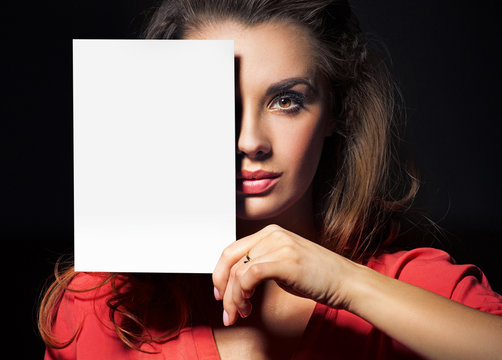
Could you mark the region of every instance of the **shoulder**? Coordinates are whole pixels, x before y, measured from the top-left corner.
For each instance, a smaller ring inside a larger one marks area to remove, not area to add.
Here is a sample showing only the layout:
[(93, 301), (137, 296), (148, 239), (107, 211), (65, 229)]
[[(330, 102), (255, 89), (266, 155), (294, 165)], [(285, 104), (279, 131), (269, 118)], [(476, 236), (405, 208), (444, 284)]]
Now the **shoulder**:
[(82, 301), (83, 302), (101, 300), (110, 296), (113, 292), (115, 288), (119, 288), (125, 284), (124, 278), (120, 277), (115, 277), (112, 283), (110, 274), (106, 273), (77, 273), (75, 277), (68, 284), (63, 294), (62, 300)]
[[(109, 308), (107, 302), (113, 296), (114, 288), (109, 280), (109, 274), (87, 273), (78, 273), (61, 291), (59, 298), (53, 309), (55, 318), (54, 326), (53, 330), (63, 338), (70, 334), (72, 334), (83, 325), (95, 318), (104, 319), (108, 319)], [(117, 286), (120, 286), (120, 282)]]
[(57, 305), (56, 312), (56, 327), (62, 323), (67, 324), (69, 328), (78, 328), (80, 323), (90, 314), (98, 313), (103, 316), (107, 308), (106, 303), (112, 293), (112, 288), (105, 274), (78, 273), (63, 290)]
[(420, 287), (464, 304), (484, 311), (502, 314), (502, 297), (492, 290), (486, 277), (477, 266), (470, 264), (457, 264), (453, 258), (446, 252), (438, 249), (430, 248), (418, 248), (407, 251), (399, 251), (392, 253), (385, 253), (370, 259), (367, 266), (383, 274)]
[[(71, 281), (61, 295), (57, 305), (54, 309), (54, 318), (52, 328), (52, 336), (57, 342), (70, 344), (61, 349), (47, 348), (46, 359), (66, 358), (70, 359), (81, 357), (100, 359), (107, 358), (104, 354), (111, 355), (112, 351), (121, 354), (125, 351), (123, 345), (117, 337), (110, 319), (108, 301), (114, 292), (112, 286), (108, 280), (107, 274), (78, 273)], [(96, 351), (100, 352), (100, 356), (95, 356)]]
[[(454, 260), (449, 254), (444, 251), (432, 248), (417, 248), (409, 251), (399, 251), (388, 253), (384, 253), (369, 259), (367, 266), (383, 274), (396, 278), (405, 278), (419, 276), (428, 278), (431, 272), (444, 267), (454, 270), (450, 267), (455, 264)], [(417, 268), (423, 270), (422, 272), (416, 272)], [(456, 272), (458, 273), (459, 268), (455, 268)], [(454, 275), (450, 270), (449, 275)]]

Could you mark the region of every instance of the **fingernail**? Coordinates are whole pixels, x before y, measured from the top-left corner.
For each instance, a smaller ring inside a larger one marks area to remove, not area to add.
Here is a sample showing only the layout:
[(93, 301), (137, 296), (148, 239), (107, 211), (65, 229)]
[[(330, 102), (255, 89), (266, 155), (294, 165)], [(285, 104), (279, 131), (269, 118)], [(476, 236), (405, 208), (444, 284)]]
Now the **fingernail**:
[(216, 300), (221, 300), (221, 297), (219, 292), (217, 288), (215, 286), (214, 288), (214, 296)]
[(223, 322), (225, 326), (228, 326), (229, 324), (229, 317), (227, 312), (226, 311), (225, 309), (223, 312)]
[(251, 304), (249, 303), (247, 303), (245, 308), (241, 309), (239, 309), (239, 313), (242, 318), (245, 318), (249, 316), (251, 311)]

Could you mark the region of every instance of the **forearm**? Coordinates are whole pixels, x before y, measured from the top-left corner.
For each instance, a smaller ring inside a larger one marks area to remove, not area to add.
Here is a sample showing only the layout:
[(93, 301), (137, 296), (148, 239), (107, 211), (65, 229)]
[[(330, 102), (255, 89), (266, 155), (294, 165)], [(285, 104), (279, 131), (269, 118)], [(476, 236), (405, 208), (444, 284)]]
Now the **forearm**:
[(348, 310), (363, 318), (395, 339), (420, 354), (431, 359), (502, 359), (502, 318), (497, 316), (473, 309), (423, 289), (383, 275), (371, 269), (361, 266), (351, 282), (351, 295)]

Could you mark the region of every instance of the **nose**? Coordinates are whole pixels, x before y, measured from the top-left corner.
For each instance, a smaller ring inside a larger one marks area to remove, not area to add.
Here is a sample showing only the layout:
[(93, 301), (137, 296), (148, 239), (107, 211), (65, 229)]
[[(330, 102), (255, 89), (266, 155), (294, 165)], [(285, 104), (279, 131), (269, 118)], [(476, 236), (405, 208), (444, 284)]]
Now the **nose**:
[(243, 109), (241, 119), (237, 122), (238, 124), (237, 131), (238, 129), (237, 152), (239, 155), (247, 157), (253, 160), (264, 160), (270, 156), (272, 149), (270, 141), (265, 130), (264, 125), (259, 116)]

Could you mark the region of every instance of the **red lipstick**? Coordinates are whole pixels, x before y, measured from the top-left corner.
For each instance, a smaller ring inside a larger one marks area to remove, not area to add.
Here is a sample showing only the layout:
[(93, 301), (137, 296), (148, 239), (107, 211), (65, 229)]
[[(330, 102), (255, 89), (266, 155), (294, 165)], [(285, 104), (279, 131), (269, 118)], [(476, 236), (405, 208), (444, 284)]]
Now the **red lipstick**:
[(263, 170), (251, 171), (243, 170), (237, 173), (237, 192), (244, 194), (251, 194), (255, 195), (262, 194), (269, 190), (278, 182), (281, 175), (280, 173), (271, 172)]

